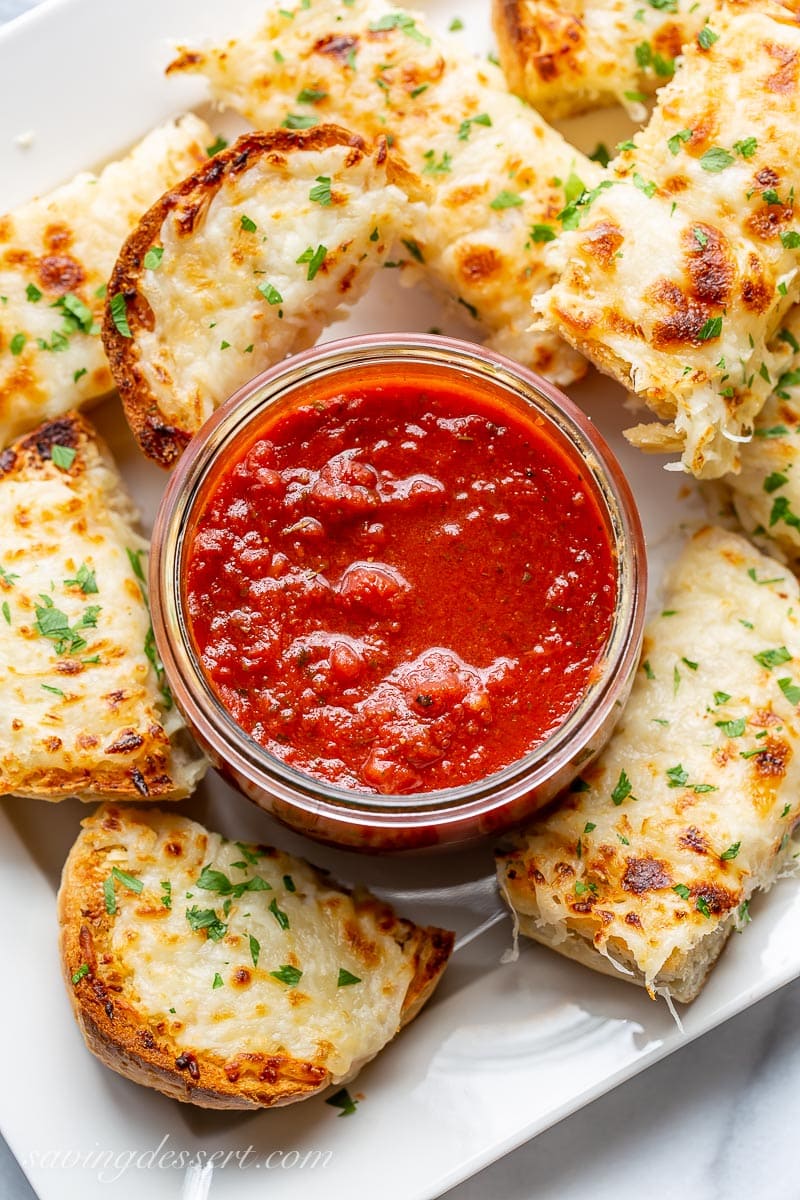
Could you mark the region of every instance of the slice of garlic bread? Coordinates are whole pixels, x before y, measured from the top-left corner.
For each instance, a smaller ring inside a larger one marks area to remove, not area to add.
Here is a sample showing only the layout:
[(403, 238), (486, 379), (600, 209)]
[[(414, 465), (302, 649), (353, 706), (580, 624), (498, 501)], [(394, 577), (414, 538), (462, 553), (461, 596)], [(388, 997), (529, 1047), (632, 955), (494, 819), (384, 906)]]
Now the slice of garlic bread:
[(368, 150), (362, 139), (334, 126), (324, 126), (304, 132), (285, 130), (245, 135), (153, 205), (126, 242), (112, 275), (102, 338), (129, 422), (143, 451), (165, 467), (175, 460), (191, 436), (224, 400), (261, 370), (311, 345), (343, 304), (357, 301), (375, 271), (385, 263), (395, 238), (411, 235), (416, 208), (392, 181), (408, 173), (387, 154), (385, 137)]
[(745, 532), (761, 544), (772, 545), (796, 567), (800, 558), (800, 308), (794, 308), (788, 315), (778, 335), (778, 340), (788, 352), (773, 393), (756, 419), (753, 438), (741, 448), (741, 469), (739, 474), (726, 476), (723, 482), (728, 490), (737, 516)]
[(67, 798), (176, 799), (190, 794), (206, 766), (174, 708), (155, 649), (145, 595), (147, 544), (135, 530), (135, 513), (112, 460), (86, 420), (73, 413), (45, 425), (0, 454), (0, 792), (52, 800)]
[(557, 216), (573, 192), (596, 186), (604, 172), (545, 124), (536, 112), (508, 93), (501, 72), (490, 63), (476, 60), (455, 37), (436, 37), (418, 12), (401, 11), (385, 0), (349, 0), (347, 4), (308, 3), (268, 11), (260, 29), (210, 50), (183, 49), (169, 70), (199, 72), (208, 79), (214, 98), (239, 111), (259, 128), (305, 128), (323, 121), (336, 121), (370, 138), (385, 133), (410, 167), (432, 185), (431, 199), (404, 254), (403, 279), (424, 278), (488, 334), (489, 344), (563, 384), (585, 373), (584, 360), (552, 333), (531, 332), (530, 296), (549, 287), (558, 274), (544, 262), (543, 250), (558, 228)]
[(636, 120), (642, 118), (644, 100), (670, 79), (683, 46), (700, 32), (714, 6), (713, 0), (658, 0), (632, 5), (629, 0), (492, 0), (492, 21), (499, 48), (500, 61), (511, 90), (524, 97), (550, 121), (612, 104), (622, 104)]
[(696, 996), (733, 927), (747, 920), (749, 899), (756, 890), (769, 888), (796, 853), (789, 836), (800, 815), (800, 587), (790, 572), (735, 534), (705, 528), (690, 541), (673, 570), (662, 613), (649, 624), (634, 689), (610, 743), (553, 811), (522, 830), (498, 855), (498, 880), (526, 935), (590, 966), (688, 1001)]
[(150, 132), (127, 156), (106, 166), (98, 175), (85, 172), (49, 194), (0, 217), (0, 411), (0, 447), (45, 420), (53, 419), (108, 392), (113, 386), (99, 335), (106, 285), (122, 243), (142, 215), (159, 196), (206, 159), (206, 145), (214, 139), (205, 123), (191, 115)]
[(599, 366), (641, 397), (667, 425), (635, 429), (630, 439), (647, 449), (682, 449), (684, 468), (699, 477), (716, 478), (740, 467), (740, 446), (774, 387), (779, 363), (770, 343), (785, 314), (800, 295), (800, 216), (794, 198), (800, 184), (800, 25), (786, 9), (772, 3), (740, 3), (723, 3), (687, 50), (674, 80), (661, 91), (652, 119), (615, 160), (604, 189), (579, 199), (561, 238), (552, 245), (552, 265), (561, 275), (550, 293), (533, 301), (548, 326), (558, 330)]
[(90, 1049), (113, 1070), (177, 1099), (212, 1108), (248, 1109), (293, 1103), (350, 1078), (415, 1016), (435, 988), (452, 950), (453, 935), (440, 929), (417, 927), (363, 889), (351, 892), (308, 863), (270, 847), (231, 842), (184, 817), (156, 811), (103, 806), (87, 819), (65, 865), (59, 900), (63, 967), (76, 1015)]

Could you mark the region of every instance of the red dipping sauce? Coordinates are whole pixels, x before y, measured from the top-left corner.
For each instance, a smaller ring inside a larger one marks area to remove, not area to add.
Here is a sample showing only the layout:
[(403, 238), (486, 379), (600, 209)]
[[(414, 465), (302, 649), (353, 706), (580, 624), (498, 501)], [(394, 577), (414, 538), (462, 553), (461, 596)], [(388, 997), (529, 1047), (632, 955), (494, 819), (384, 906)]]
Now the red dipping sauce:
[(609, 530), (588, 470), (563, 450), (546, 422), (483, 390), (437, 383), (413, 385), (388, 367), (378, 385), (373, 376), (348, 380), (347, 391), (331, 395), (319, 388), (290, 407), (265, 413), (253, 436), (213, 473), (184, 549), (185, 614), (196, 655), (215, 694), (240, 726), (268, 752), (321, 781), (360, 792), (405, 794), (458, 786), (482, 779), (525, 756), (554, 731), (587, 692), (610, 635), (616, 599), (617, 571)]

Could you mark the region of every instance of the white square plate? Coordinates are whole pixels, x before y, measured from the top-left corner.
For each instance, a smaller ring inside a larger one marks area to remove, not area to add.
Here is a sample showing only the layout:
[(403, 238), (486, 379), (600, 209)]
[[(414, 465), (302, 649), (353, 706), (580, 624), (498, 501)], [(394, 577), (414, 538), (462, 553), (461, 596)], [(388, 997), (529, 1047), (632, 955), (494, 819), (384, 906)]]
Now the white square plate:
[[(742, 937), (734, 936), (700, 999), (683, 1014), (685, 1036), (678, 1031), (665, 1006), (626, 984), (599, 976), (538, 947), (524, 946), (518, 962), (500, 965), (511, 931), (503, 919), (459, 949), (434, 1000), (417, 1021), (362, 1074), (350, 1090), (363, 1097), (355, 1115), (343, 1120), (321, 1099), (278, 1111), (245, 1116), (201, 1111), (177, 1104), (108, 1072), (86, 1052), (70, 1012), (59, 971), (54, 899), (62, 863), (77, 832), (82, 806), (6, 800), (0, 804), (0, 896), (4, 973), (0, 999), (5, 1085), (0, 1092), (0, 1126), (42, 1200), (93, 1200), (111, 1190), (115, 1200), (162, 1200), (182, 1194), (189, 1159), (217, 1154), (210, 1191), (215, 1200), (251, 1200), (263, 1196), (325, 1200), (380, 1193), (383, 1200), (429, 1200), (613, 1086), (800, 974), (800, 890), (787, 880), (753, 904), (754, 923)], [(163, 70), (175, 41), (224, 35), (247, 27), (263, 6), (251, 0), (141, 0), (125, 5), (102, 0), (52, 0), (0, 33), (0, 212), (119, 152), (160, 121), (205, 100), (199, 80), (165, 80)], [(454, 928), (462, 939), (500, 911), (489, 850), (409, 860), (370, 859), (311, 846), (282, 829), (212, 776), (186, 810), (232, 837), (269, 841), (306, 854), (346, 880), (362, 880), (395, 902), (405, 915)], [(597, 422), (623, 462), (643, 510), (654, 577), (676, 546), (676, 527), (701, 513), (697, 497), (683, 480), (629, 449), (620, 432), (631, 420), (618, 389), (596, 376), (572, 392)], [(456, 335), (465, 332), (422, 292), (397, 291), (393, 272), (380, 280), (348, 320), (326, 336), (385, 329), (426, 329), (433, 323)], [(109, 400), (95, 414), (149, 523), (165, 478), (135, 450), (117, 405)], [(427, 0), (432, 23), (441, 29), (458, 14), (475, 49), (484, 54), (491, 43), (484, 0)], [(584, 148), (629, 136), (620, 114), (601, 114), (568, 127)], [(204, 1197), (207, 1175), (194, 1195)]]

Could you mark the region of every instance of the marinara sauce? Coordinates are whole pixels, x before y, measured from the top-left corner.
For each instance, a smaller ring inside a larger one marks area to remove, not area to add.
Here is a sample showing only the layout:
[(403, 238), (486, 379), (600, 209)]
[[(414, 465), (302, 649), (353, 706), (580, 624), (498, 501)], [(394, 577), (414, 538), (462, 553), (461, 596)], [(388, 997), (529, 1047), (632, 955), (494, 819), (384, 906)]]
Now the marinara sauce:
[(241, 727), (270, 753), (319, 780), (361, 792), (405, 794), (461, 785), (483, 778), (521, 758), (556, 729), (584, 694), (609, 636), (616, 596), (616, 571), (608, 525), (587, 470), (563, 449), (547, 423), (478, 388), (408, 379), (399, 372), (349, 381), (346, 392), (321, 393), (265, 416), (253, 439), (234, 453), (212, 479), (184, 551), (186, 611), (195, 651), (214, 692)]

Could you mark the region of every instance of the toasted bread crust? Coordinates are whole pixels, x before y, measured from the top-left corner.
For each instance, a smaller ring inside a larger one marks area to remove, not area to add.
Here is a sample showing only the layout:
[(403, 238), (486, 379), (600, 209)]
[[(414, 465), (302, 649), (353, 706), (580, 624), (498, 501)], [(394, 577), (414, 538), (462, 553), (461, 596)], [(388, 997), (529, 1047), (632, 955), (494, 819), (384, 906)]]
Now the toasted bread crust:
[[(130, 1079), (184, 1102), (207, 1108), (248, 1110), (279, 1106), (305, 1099), (325, 1089), (334, 1079), (327, 1067), (283, 1053), (237, 1053), (233, 1069), (231, 1060), (198, 1047), (191, 1052), (176, 1045), (163, 1021), (150, 1020), (121, 995), (122, 986), (111, 982), (115, 960), (111, 937), (114, 917), (105, 910), (102, 881), (108, 870), (107, 847), (92, 839), (93, 827), (113, 832), (129, 820), (146, 822), (158, 813), (106, 805), (87, 821), (65, 864), (58, 901), (62, 966), (73, 1009), (89, 1049), (109, 1067)], [(356, 917), (373, 915), (383, 934), (393, 938), (414, 970), (403, 1001), (399, 1029), (411, 1021), (434, 991), (452, 951), (454, 934), (437, 928), (424, 928), (397, 917), (391, 908), (365, 890), (352, 891), (333, 882), (325, 871), (311, 868), (320, 887), (351, 899)], [(264, 855), (275, 854), (268, 847), (257, 847)]]
[[(123, 246), (109, 282), (102, 336), (112, 375), (121, 397), (127, 420), (144, 454), (164, 467), (170, 467), (182, 453), (195, 430), (168, 421), (141, 368), (137, 331), (153, 329), (153, 312), (139, 290), (146, 252), (158, 244), (164, 222), (175, 209), (181, 206), (181, 232), (190, 235), (223, 185), (264, 159), (276, 155), (287, 156), (300, 151), (319, 151), (338, 146), (350, 147), (359, 161), (370, 152), (362, 138), (338, 126), (324, 125), (302, 131), (282, 129), (245, 134), (226, 150), (219, 153), (151, 207)], [(110, 306), (113, 297), (124, 295), (131, 337), (123, 336), (114, 322)], [(410, 175), (401, 164), (392, 159), (386, 163), (389, 179), (396, 178), (408, 188)], [(387, 161), (386, 141), (380, 138), (374, 151), (377, 163), (383, 164)]]

